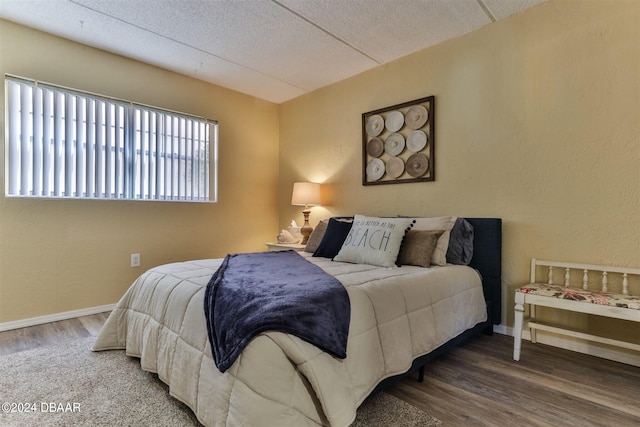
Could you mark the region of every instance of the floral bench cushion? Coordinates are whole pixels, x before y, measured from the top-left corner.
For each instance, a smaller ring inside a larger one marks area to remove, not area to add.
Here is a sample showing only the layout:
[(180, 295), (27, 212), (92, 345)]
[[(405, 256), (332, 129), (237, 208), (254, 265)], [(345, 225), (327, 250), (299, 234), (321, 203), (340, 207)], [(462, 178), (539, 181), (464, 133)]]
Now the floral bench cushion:
[(518, 292), (542, 296), (554, 297), (557, 298), (595, 304), (640, 310), (640, 296), (625, 295), (616, 293), (596, 291), (584, 290), (580, 288), (566, 287), (557, 285), (537, 284), (530, 284), (517, 289)]

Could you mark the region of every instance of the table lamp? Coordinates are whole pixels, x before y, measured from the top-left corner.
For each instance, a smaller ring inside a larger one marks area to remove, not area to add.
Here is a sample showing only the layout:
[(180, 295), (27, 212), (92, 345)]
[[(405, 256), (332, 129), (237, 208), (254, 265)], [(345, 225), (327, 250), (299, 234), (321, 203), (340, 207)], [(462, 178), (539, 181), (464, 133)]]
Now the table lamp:
[(300, 232), (303, 237), (302, 244), (306, 244), (310, 235), (313, 230), (309, 223), (310, 206), (319, 206), (321, 203), (320, 184), (308, 182), (294, 182), (291, 203), (293, 205), (305, 206), (303, 211), (304, 219), (304, 224), (301, 228)]

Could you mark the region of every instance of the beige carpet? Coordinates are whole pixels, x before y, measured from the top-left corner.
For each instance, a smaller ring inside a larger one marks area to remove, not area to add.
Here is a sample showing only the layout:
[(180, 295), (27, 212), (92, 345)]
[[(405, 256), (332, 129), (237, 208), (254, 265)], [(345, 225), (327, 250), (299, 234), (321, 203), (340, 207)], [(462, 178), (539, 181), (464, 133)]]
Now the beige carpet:
[[(156, 375), (141, 370), (138, 359), (125, 356), (123, 351), (91, 352), (90, 348), (95, 338), (86, 338), (59, 345), (53, 345), (0, 357), (0, 426), (195, 426), (200, 425), (190, 409), (169, 395), (167, 386), (157, 379)], [(429, 426), (440, 425), (440, 421), (412, 406), (386, 393), (379, 393), (360, 407), (354, 427)]]

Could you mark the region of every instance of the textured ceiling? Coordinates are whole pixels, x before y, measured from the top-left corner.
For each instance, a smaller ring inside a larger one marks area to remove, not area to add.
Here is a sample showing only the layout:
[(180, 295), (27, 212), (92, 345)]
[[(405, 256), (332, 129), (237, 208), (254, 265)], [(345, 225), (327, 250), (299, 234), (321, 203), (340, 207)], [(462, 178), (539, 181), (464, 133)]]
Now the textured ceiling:
[(129, 57), (277, 103), (283, 102), (454, 37), (470, 32), (492, 22), (538, 4), (546, 0), (0, 0), (0, 17), (88, 45)]

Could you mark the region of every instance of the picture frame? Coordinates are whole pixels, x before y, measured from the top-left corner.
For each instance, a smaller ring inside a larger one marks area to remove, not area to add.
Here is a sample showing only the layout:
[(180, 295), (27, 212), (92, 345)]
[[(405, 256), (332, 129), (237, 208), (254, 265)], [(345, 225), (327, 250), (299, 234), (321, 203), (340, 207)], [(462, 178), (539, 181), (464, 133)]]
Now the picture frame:
[(362, 114), (362, 184), (366, 186), (371, 185), (377, 185), (435, 181), (435, 96), (431, 96), (367, 112)]

